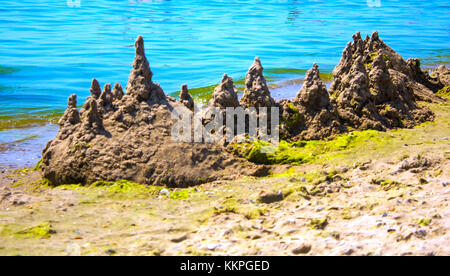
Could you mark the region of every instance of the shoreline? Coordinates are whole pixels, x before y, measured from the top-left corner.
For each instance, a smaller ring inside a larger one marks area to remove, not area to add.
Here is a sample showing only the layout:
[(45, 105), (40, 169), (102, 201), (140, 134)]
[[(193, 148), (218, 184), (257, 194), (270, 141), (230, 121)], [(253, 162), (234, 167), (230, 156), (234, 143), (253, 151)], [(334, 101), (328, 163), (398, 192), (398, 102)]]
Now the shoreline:
[[(0, 160), (11, 160), (0, 162), (0, 169), (18, 169), (33, 168), (41, 157), (42, 150), (47, 142), (55, 138), (59, 128), (56, 122), (59, 117), (55, 117), (49, 120), (45, 118), (42, 123), (37, 123), (17, 128), (9, 128), (0, 130), (0, 138), (3, 138), (5, 135), (13, 138), (0, 139)], [(294, 97), (302, 87), (304, 78), (295, 78), (293, 79), (288, 79), (274, 83), (269, 84), (272, 96), (277, 100)], [(327, 90), (332, 82), (326, 82)], [(238, 95), (242, 96), (242, 92)]]
[[(57, 122), (64, 112), (58, 111), (49, 113), (50, 115), (44, 115), (44, 118), (40, 117), (32, 116), (28, 118), (18, 119), (19, 123), (22, 119), (25, 124), (19, 124), (19, 127), (13, 127), (10, 125), (4, 128), (0, 128), (0, 160), (12, 160), (10, 161), (0, 161), (0, 168), (18, 169), (34, 167), (37, 162), (41, 157), (41, 152), (47, 142), (54, 139), (58, 131)], [(303, 83), (304, 75), (298, 75), (269, 82), (268, 84), (275, 99), (290, 98), (294, 97), (300, 89)], [(217, 84), (215, 85), (190, 89), (190, 93), (192, 93), (194, 101), (199, 104), (204, 104), (210, 97)], [(236, 83), (242, 97), (244, 79), (240, 79)], [(24, 161), (23, 158), (26, 151), (33, 156)], [(169, 93), (170, 96), (180, 92)], [(278, 71), (272, 69), (268, 71)], [(327, 82), (328, 87), (331, 82)], [(14, 160), (18, 158), (22, 160)], [(80, 104), (79, 108), (83, 107)], [(25, 122), (32, 121), (32, 123)]]
[[(47, 142), (53, 139), (58, 131), (58, 127), (57, 122), (64, 112), (61, 108), (45, 112), (35, 112), (38, 116), (29, 113), (10, 115), (0, 115), (0, 156), (2, 161), (0, 161), (0, 168), (16, 168), (33, 167), (35, 162), (41, 158), (41, 151)], [(305, 69), (283, 68), (270, 68), (264, 70), (265, 76), (270, 93), (274, 100), (278, 102), (295, 98), (298, 92), (302, 89), (306, 71)], [(218, 84), (196, 88), (190, 88), (189, 92), (196, 104), (205, 106), (212, 96), (213, 92)], [(429, 73), (434, 69), (433, 65), (447, 65), (445, 55), (436, 56), (445, 59), (445, 61), (436, 62), (436, 58), (429, 57), (422, 66), (422, 70)], [(324, 68), (319, 73), (319, 78), (324, 82), (326, 91), (329, 91), (333, 78), (332, 70)], [(234, 82), (238, 95), (238, 101), (243, 95), (245, 84), (245, 78), (240, 78)], [(19, 72), (19, 70), (12, 70), (15, 68), (1, 67), (5, 69), (1, 72), (7, 75)], [(172, 97), (177, 98), (178, 92), (167, 93)], [(83, 104), (79, 104), (76, 109), (81, 109)]]

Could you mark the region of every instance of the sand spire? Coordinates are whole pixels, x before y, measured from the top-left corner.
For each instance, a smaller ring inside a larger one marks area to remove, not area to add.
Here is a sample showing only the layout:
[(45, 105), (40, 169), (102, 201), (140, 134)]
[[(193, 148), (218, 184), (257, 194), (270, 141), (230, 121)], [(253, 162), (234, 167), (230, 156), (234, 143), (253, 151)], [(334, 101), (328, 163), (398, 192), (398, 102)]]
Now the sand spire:
[(90, 91), (91, 95), (94, 99), (98, 99), (100, 96), (101, 92), (101, 88), (99, 82), (94, 78), (92, 81)]
[(181, 88), (179, 97), (179, 101), (189, 109), (192, 110), (194, 109), (194, 102), (190, 94), (189, 93), (187, 84), (183, 84)]
[(145, 55), (144, 44), (143, 36), (139, 36), (135, 43), (135, 58), (133, 64), (133, 68), (130, 74), (128, 84), (126, 88), (127, 94), (133, 96), (139, 101), (149, 101), (149, 100), (153, 103), (160, 103), (161, 100), (165, 98), (164, 92), (159, 85), (154, 84), (152, 80), (153, 74), (149, 66), (149, 63)]
[(271, 107), (276, 104), (275, 100), (271, 97), (270, 92), (268, 88), (267, 83), (263, 75), (263, 68), (260, 60), (257, 56), (254, 62), (251, 67), (250, 67), (246, 76), (245, 89), (244, 94), (241, 100), (241, 104), (246, 107)]
[(238, 99), (237, 92), (233, 82), (233, 79), (226, 74), (224, 74), (222, 78), (221, 83), (215, 89), (213, 93), (212, 98), (209, 103), (210, 106), (223, 108), (230, 107), (236, 107), (240, 106)]

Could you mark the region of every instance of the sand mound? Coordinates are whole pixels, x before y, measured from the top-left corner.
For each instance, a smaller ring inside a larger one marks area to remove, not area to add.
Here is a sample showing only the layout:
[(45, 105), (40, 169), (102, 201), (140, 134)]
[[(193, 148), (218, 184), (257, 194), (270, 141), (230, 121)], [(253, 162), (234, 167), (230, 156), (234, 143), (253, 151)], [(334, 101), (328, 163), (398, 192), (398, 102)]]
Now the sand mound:
[(269, 107), (276, 106), (275, 100), (271, 97), (270, 92), (265, 79), (263, 75), (263, 68), (260, 59), (256, 56), (254, 63), (249, 69), (246, 77), (244, 94), (240, 102), (243, 107)]
[(380, 130), (407, 127), (411, 127), (434, 118), (434, 114), (427, 107), (420, 107), (415, 101), (442, 102), (441, 98), (434, 93), (443, 87), (448, 79), (448, 69), (444, 66), (437, 68), (431, 76), (420, 68), (420, 60), (411, 58), (406, 61), (397, 53), (380, 39), (376, 31), (371, 37), (367, 36), (365, 40), (361, 39), (360, 33), (355, 34), (353, 43), (349, 42), (343, 52), (341, 60), (333, 71), (334, 80), (330, 87), (330, 93), (326, 90), (326, 85), (320, 80), (318, 67), (315, 63), (313, 68), (307, 72), (302, 89), (293, 100), (283, 100), (279, 102), (282, 109), (282, 121), (281, 132), (284, 138), (290, 140), (307, 140), (322, 139), (346, 131), (348, 127), (363, 130), (371, 129)]
[(239, 107), (240, 105), (238, 98), (237, 91), (234, 85), (232, 78), (225, 74), (223, 77), (220, 85), (216, 87), (212, 95), (212, 98), (209, 103), (209, 106), (214, 107), (224, 108), (229, 107)]
[(348, 44), (344, 51), (340, 62), (333, 71), (334, 80), (330, 88), (333, 103), (336, 107), (340, 118), (345, 125), (363, 130), (368, 129), (382, 130), (400, 127), (411, 127), (423, 122), (433, 119), (433, 113), (427, 108), (418, 106), (415, 100), (424, 100), (436, 102), (443, 100), (437, 96), (429, 88), (437, 89), (439, 85), (420, 69), (420, 61), (411, 59), (406, 62), (394, 51), (381, 40), (376, 32), (371, 37), (367, 37), (363, 42), (359, 33), (353, 36), (354, 42)]
[(183, 84), (181, 88), (179, 98), (179, 102), (183, 104), (185, 106), (190, 110), (194, 110), (194, 106), (195, 104), (190, 94), (189, 93), (188, 88), (186, 84)]
[(243, 175), (265, 174), (266, 169), (230, 155), (219, 145), (195, 143), (181, 143), (172, 141), (171, 132), (174, 121), (171, 117), (171, 110), (178, 106), (186, 105), (190, 107), (193, 102), (185, 86), (181, 92), (181, 103), (170, 97), (165, 95), (161, 87), (152, 81), (152, 73), (144, 53), (144, 43), (141, 36), (136, 40), (136, 54), (125, 96), (120, 85), (116, 84), (112, 93), (110, 84), (106, 84), (103, 92), (100, 91), (100, 84), (94, 79), (92, 83), (91, 94), (79, 112), (76, 107), (76, 95), (70, 95), (67, 109), (59, 122), (60, 129), (56, 138), (48, 143), (44, 150), (41, 167), (44, 177), (56, 184), (77, 183), (90, 183), (100, 180), (113, 181), (125, 179), (141, 183), (179, 187), (183, 187), (221, 179), (231, 179)]
[(344, 132), (345, 129), (340, 122), (335, 107), (331, 104), (328, 92), (325, 83), (320, 79), (318, 65), (314, 64), (312, 69), (307, 71), (303, 86), (296, 96), (292, 101), (284, 100), (280, 102), (282, 109), (282, 116), (284, 120), (283, 131), (284, 136), (292, 140), (308, 140), (321, 139), (336, 134)]
[(432, 76), (433, 74), (435, 78), (439, 80), (440, 86), (444, 87), (446, 86), (450, 86), (450, 69), (444, 65), (440, 65), (432, 72)]

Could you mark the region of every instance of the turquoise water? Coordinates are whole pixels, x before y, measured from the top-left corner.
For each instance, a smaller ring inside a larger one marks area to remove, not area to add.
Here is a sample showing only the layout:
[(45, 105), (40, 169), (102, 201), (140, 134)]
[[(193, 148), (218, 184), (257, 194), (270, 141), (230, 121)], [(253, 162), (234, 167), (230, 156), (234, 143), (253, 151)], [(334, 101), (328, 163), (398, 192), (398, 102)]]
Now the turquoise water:
[[(355, 31), (360, 31), (364, 35), (378, 29), (382, 38), (405, 58), (412, 57), (422, 58), (426, 64), (448, 63), (450, 48), (450, 5), (445, 1), (380, 1), (381, 7), (370, 7), (366, 1), (217, 1), (168, 1), (157, 0), (137, 1), (80, 0), (80, 7), (69, 7), (77, 0), (19, 0), (0, 1), (0, 123), (9, 120), (45, 116), (65, 108), (68, 95), (77, 92), (81, 103), (87, 97), (91, 79), (95, 77), (103, 84), (107, 82), (119, 82), (125, 87), (134, 55), (133, 44), (137, 35), (143, 35), (146, 43), (146, 51), (156, 82), (160, 83), (166, 93), (175, 93), (184, 82), (191, 88), (199, 88), (216, 84), (225, 72), (238, 80), (243, 78), (254, 57), (259, 56), (267, 70), (266, 74), (272, 82), (301, 78), (304, 70), (310, 68), (313, 62), (317, 62), (324, 71), (331, 71), (339, 60), (341, 52)], [(277, 98), (292, 96), (302, 84), (295, 84), (286, 89), (274, 89)], [(0, 141), (8, 144), (10, 135), (0, 130)], [(49, 138), (55, 131), (44, 131)], [(38, 142), (36, 148), (43, 146)]]

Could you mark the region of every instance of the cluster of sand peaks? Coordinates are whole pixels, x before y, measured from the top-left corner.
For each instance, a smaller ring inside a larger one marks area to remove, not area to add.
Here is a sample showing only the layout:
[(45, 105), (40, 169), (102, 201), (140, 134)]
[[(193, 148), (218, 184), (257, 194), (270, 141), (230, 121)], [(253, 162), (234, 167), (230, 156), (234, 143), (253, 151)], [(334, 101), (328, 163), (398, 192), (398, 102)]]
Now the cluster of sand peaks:
[[(91, 92), (82, 109), (78, 110), (75, 95), (70, 96), (67, 109), (59, 123), (60, 129), (56, 138), (48, 143), (44, 150), (41, 166), (43, 176), (55, 184), (76, 183), (90, 183), (100, 180), (114, 181), (124, 179), (141, 183), (179, 187), (198, 184), (220, 179), (228, 179), (244, 175), (266, 175), (269, 168), (251, 163), (227, 152), (222, 144), (200, 143), (178, 143), (171, 138), (171, 130), (174, 123), (170, 113), (175, 107), (184, 106), (192, 110), (195, 104), (185, 84), (182, 88), (179, 100), (165, 94), (159, 84), (152, 82), (153, 73), (145, 56), (143, 38), (139, 37), (136, 42), (136, 55), (125, 94), (120, 84), (105, 85), (103, 92), (95, 78), (92, 83)], [(438, 67), (432, 77), (420, 68), (420, 61), (416, 59), (405, 60), (381, 40), (376, 32), (363, 40), (358, 32), (344, 50), (341, 60), (333, 72), (333, 82), (328, 92), (324, 82), (320, 79), (318, 65), (314, 64), (306, 75), (303, 86), (294, 99), (277, 101), (272, 98), (264, 76), (261, 62), (257, 57), (247, 73), (244, 94), (240, 101), (232, 78), (225, 75), (213, 94), (208, 106), (221, 108), (230, 107), (280, 107), (280, 127), (282, 138), (290, 140), (303, 140), (320, 139), (346, 132), (349, 128), (364, 130), (369, 129), (384, 130), (394, 128), (408, 128), (433, 119), (435, 114), (426, 107), (418, 106), (417, 101), (439, 102), (444, 100), (434, 93), (449, 84), (449, 70), (445, 67)]]

